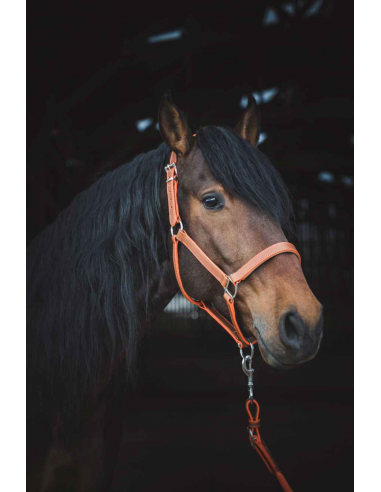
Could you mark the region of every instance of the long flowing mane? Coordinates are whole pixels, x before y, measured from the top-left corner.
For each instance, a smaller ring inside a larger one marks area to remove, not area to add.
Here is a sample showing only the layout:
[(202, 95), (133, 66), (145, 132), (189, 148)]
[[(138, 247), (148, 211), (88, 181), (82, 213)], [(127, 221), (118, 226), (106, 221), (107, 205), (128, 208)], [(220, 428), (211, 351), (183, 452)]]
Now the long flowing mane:
[[(149, 310), (148, 281), (159, 271), (163, 259), (167, 257), (166, 238), (168, 227), (160, 199), (160, 184), (163, 177), (163, 167), (168, 160), (170, 151), (163, 143), (155, 150), (139, 156), (132, 161), (109, 173), (76, 197), (68, 208), (62, 212), (56, 221), (37, 237), (28, 249), (27, 293), (28, 307), (28, 378), (34, 397), (39, 396), (43, 405), (69, 411), (80, 406), (83, 396), (96, 387), (104, 363), (108, 361), (111, 367), (119, 354), (124, 351), (128, 373), (133, 372), (140, 332), (141, 309)], [(262, 153), (240, 138), (231, 129), (209, 126), (198, 130), (197, 142), (214, 176), (229, 191), (264, 211), (284, 228), (288, 228), (291, 206), (287, 191), (278, 173)]]
[[(161, 223), (159, 189), (165, 163), (169, 157), (169, 150), (163, 143), (158, 149), (139, 156), (132, 161), (107, 174), (75, 198), (71, 204), (28, 248), (27, 294), (28, 314), (28, 354), (30, 387), (35, 399), (37, 391), (45, 406), (50, 404), (69, 411), (80, 406), (84, 394), (96, 385), (105, 360), (112, 364), (121, 349), (125, 351), (128, 372), (133, 372), (140, 327), (136, 294), (148, 285), (148, 280), (159, 268), (166, 251), (166, 225)], [(142, 297), (148, 310), (148, 287)]]

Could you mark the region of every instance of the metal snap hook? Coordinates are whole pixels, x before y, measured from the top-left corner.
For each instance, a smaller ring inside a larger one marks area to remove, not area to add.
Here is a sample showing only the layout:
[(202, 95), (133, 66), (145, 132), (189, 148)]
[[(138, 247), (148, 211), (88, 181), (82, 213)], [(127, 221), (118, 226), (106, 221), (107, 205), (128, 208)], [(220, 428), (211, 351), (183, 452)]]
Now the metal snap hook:
[(243, 352), (242, 345), (243, 344), (239, 343), (238, 346), (240, 350), (240, 354), (242, 358), (243, 359), (252, 361), (254, 356), (255, 346), (254, 344), (250, 342), (250, 346), (251, 350), (250, 355), (245, 356)]
[(253, 387), (254, 385), (253, 380), (254, 368), (252, 368), (252, 362), (254, 355), (254, 344), (250, 343), (250, 346), (251, 350), (250, 355), (245, 356), (242, 349), (242, 344), (240, 348), (240, 352), (242, 359), (242, 369), (248, 378), (248, 382), (249, 400), (252, 401), (254, 397), (253, 392)]

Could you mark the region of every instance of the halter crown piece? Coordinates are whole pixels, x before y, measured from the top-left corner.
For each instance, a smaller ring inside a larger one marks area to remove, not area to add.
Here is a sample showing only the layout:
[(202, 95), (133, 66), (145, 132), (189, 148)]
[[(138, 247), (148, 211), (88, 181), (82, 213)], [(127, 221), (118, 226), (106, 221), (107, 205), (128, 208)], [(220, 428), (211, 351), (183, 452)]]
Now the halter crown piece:
[[(244, 372), (248, 377), (249, 397), (246, 402), (246, 408), (249, 418), (247, 428), (251, 445), (256, 450), (270, 472), (275, 475), (280, 485), (285, 492), (293, 492), (284, 476), (280, 471), (268, 448), (262, 440), (259, 431), (260, 422), (259, 417), (259, 404), (253, 397), (253, 374), (254, 370), (251, 366), (254, 353), (254, 345), (256, 341), (254, 337), (247, 339), (243, 334), (237, 322), (234, 304), (240, 282), (244, 280), (261, 265), (275, 256), (284, 253), (291, 253), (296, 255), (301, 263), (300, 255), (292, 244), (287, 242), (280, 242), (270, 246), (256, 255), (237, 271), (229, 275), (223, 272), (202, 250), (190, 237), (184, 229), (180, 216), (177, 195), (178, 183), (177, 166), (177, 155), (172, 151), (169, 164), (165, 166), (169, 215), (173, 247), (173, 264), (179, 288), (186, 299), (204, 310), (228, 332), (238, 345), (242, 358), (242, 367)], [(231, 320), (231, 323), (218, 311), (211, 305), (199, 300), (192, 299), (185, 291), (180, 274), (178, 246), (181, 241), (206, 269), (216, 278), (223, 288), (223, 297), (226, 303)], [(251, 346), (251, 355), (244, 356), (242, 349)], [(255, 406), (255, 418), (250, 409), (250, 405)], [(174, 228), (178, 228), (177, 233)]]

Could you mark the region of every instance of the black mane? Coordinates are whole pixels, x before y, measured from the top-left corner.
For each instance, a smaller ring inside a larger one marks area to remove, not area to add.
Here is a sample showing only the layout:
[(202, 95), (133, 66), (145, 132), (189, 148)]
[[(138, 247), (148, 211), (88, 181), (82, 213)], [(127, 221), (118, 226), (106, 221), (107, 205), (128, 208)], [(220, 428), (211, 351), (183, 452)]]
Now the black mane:
[[(28, 356), (30, 390), (35, 397), (40, 394), (44, 406), (52, 405), (70, 411), (79, 407), (86, 392), (96, 385), (104, 362), (108, 359), (112, 364), (122, 347), (126, 352), (127, 371), (133, 371), (140, 328), (136, 293), (149, 284), (148, 280), (159, 268), (166, 251), (166, 224), (162, 224), (159, 192), (165, 164), (169, 158), (169, 151), (163, 143), (158, 149), (139, 156), (132, 161), (107, 174), (75, 198), (69, 207), (32, 243), (27, 252)], [(148, 289), (146, 289), (145, 304), (148, 309)]]
[[(32, 401), (39, 400), (45, 408), (57, 408), (69, 412), (80, 407), (84, 395), (96, 387), (104, 363), (109, 360), (112, 365), (123, 349), (126, 353), (127, 370), (131, 373), (136, 359), (137, 346), (141, 333), (140, 329), (141, 309), (148, 309), (148, 282), (160, 269), (160, 264), (167, 255), (166, 244), (168, 224), (161, 211), (160, 184), (164, 174), (163, 166), (168, 162), (170, 151), (163, 143), (158, 149), (139, 156), (132, 161), (109, 173), (75, 198), (71, 204), (28, 248), (27, 294), (28, 308), (28, 381)], [(200, 129), (197, 134), (198, 144), (215, 177), (230, 191), (265, 211), (284, 228), (288, 227), (291, 207), (286, 188), (276, 171), (262, 153), (237, 136), (232, 130), (211, 126)], [(140, 292), (139, 307), (136, 293)]]

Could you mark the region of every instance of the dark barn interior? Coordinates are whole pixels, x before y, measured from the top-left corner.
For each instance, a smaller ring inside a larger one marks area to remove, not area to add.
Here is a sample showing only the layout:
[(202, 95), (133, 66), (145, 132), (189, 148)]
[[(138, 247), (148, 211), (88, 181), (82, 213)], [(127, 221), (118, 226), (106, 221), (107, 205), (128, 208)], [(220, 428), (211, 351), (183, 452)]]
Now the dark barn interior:
[[(255, 396), (261, 404), (262, 433), (287, 479), (296, 491), (349, 490), (353, 487), (353, 55), (353, 5), (349, 2), (334, 0), (256, 0), (248, 4), (194, 1), (189, 4), (174, 2), (96, 3), (92, 2), (34, 3), (29, 6), (28, 32), (27, 145), (27, 236), (29, 242), (57, 217), (77, 194), (105, 173), (162, 143), (157, 126), (157, 109), (163, 92), (170, 88), (175, 102), (188, 116), (191, 129), (206, 125), (234, 126), (247, 102), (247, 93), (254, 93), (262, 114), (262, 135), (260, 147), (280, 172), (293, 197), (298, 237), (292, 238), (301, 253), (307, 281), (325, 309), (324, 337), (318, 357), (298, 369), (280, 373), (265, 365), (257, 352), (255, 359)], [(177, 295), (159, 318), (139, 351), (139, 376), (136, 389), (126, 395), (123, 441), (112, 490), (221, 491), (249, 490), (280, 490), (248, 442), (244, 404), (247, 389), (239, 352), (221, 328)]]

